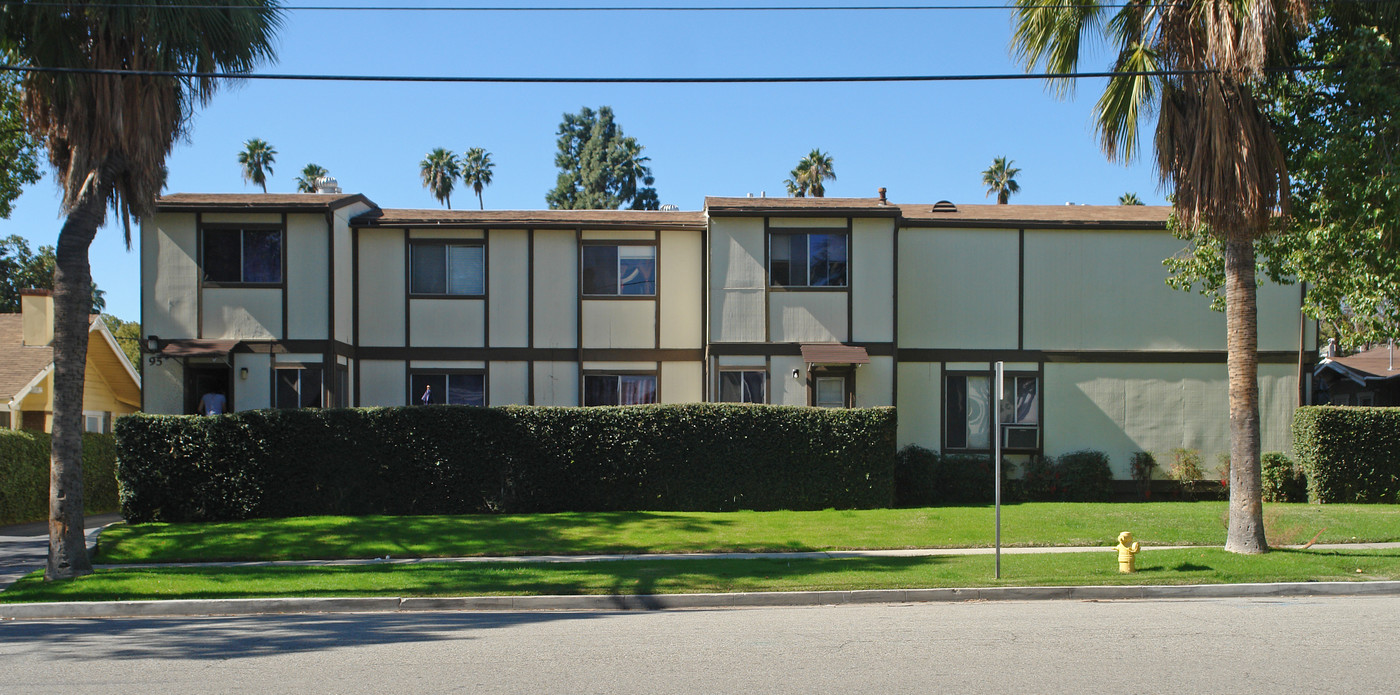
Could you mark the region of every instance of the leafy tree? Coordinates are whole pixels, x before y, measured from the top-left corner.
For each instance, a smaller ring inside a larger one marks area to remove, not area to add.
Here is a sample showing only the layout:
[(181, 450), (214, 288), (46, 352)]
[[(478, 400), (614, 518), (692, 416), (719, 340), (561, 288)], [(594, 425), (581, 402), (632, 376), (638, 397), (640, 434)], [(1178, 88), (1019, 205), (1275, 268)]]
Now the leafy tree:
[(310, 163), (303, 168), (300, 176), (296, 178), (297, 188), (297, 193), (315, 193), (317, 190), (317, 181), (329, 175), (329, 172), (324, 168), (314, 163)]
[(1119, 197), (1118, 204), (1121, 206), (1140, 206), (1145, 205), (1134, 192), (1128, 192)]
[[(88, 249), (109, 208), (122, 215), (128, 247), (130, 243), (130, 217), (144, 218), (154, 212), (154, 202), (165, 181), (165, 161), (176, 140), (187, 133), (193, 108), (208, 102), (220, 82), (215, 78), (120, 75), (92, 72), (27, 72), (22, 80), (25, 118), (31, 132), (43, 141), (63, 192), (61, 207), (66, 217), (57, 241), (54, 285), (55, 317), (50, 542), (45, 579), (69, 578), (92, 572), (84, 543), (81, 433), (91, 280)], [(23, 65), (120, 71), (136, 66), (152, 72), (198, 73), (243, 73), (273, 55), (272, 35), (281, 23), (281, 10), (273, 0), (225, 0), (177, 9), (141, 3), (92, 4), (75, 2), (27, 3), (6, 6), (0, 16), (0, 41)]]
[(102, 319), (138, 375), (142, 374), (142, 361), (140, 352), (141, 338), (141, 326), (139, 322), (124, 321), (114, 316), (103, 314)]
[(987, 196), (996, 195), (997, 204), (1008, 204), (1011, 195), (1019, 192), (1019, 183), (1013, 178), (1020, 173), (1021, 169), (1010, 166), (1015, 160), (1009, 160), (1005, 157), (996, 157), (990, 167), (982, 172), (982, 183), (988, 187)]
[[(1212, 233), (1222, 243), (1225, 276), (1231, 443), (1230, 510), (1225, 550), (1240, 553), (1267, 553), (1262, 511), (1254, 239), (1267, 235), (1276, 210), (1288, 203), (1288, 172), (1268, 118), (1251, 90), (1263, 81), (1264, 69), (1307, 13), (1306, 0), (1191, 0), (1163, 5), (1150, 0), (1129, 0), (1121, 5), (1079, 4), (1046, 4), (1041, 0), (1016, 0), (1013, 49), (1027, 68), (1058, 74), (1077, 72), (1081, 46), (1096, 37), (1106, 39), (1115, 55), (1114, 72), (1096, 106), (1096, 126), (1109, 159), (1127, 161), (1135, 156), (1139, 124), (1147, 113), (1158, 113), (1154, 152), (1160, 179), (1173, 190), (1174, 213), (1185, 228)], [(1073, 80), (1055, 80), (1061, 95), (1069, 94)], [(1110, 6), (1119, 9), (1109, 18)]]
[(819, 148), (815, 148), (802, 159), (793, 171), (794, 179), (800, 186), (805, 188), (805, 192), (813, 197), (824, 197), (824, 180), (836, 180), (833, 160), (829, 153), (824, 153)]
[[(38, 147), (28, 132), (22, 117), (22, 94), (19, 73), (6, 72), (0, 75), (0, 218), (8, 219), (11, 215), (13, 202), (18, 198), (24, 185), (35, 183), (41, 178), (38, 168)], [(4, 55), (6, 64), (13, 62), (9, 55)]]
[(493, 164), (490, 153), (481, 148), (471, 148), (465, 153), (462, 163), (462, 176), (465, 184), (470, 184), (478, 197), (480, 209), (484, 210), (484, 202), (482, 195), (484, 187), (491, 184)]
[(555, 187), (547, 193), (546, 200), (550, 209), (617, 209), (625, 205), (634, 210), (659, 210), (659, 198), (654, 188), (654, 177), (647, 163), (650, 159), (642, 155), (644, 148), (633, 138), (624, 135), (621, 127), (615, 123), (611, 107), (603, 106), (596, 111), (584, 106), (578, 114), (565, 113), (558, 130), (558, 151), (554, 162), (560, 170)]
[(238, 154), (238, 161), (242, 169), (242, 175), (244, 180), (261, 186), (265, 195), (267, 192), (266, 178), (273, 173), (272, 166), (275, 162), (276, 150), (266, 142), (256, 137), (245, 142), (245, 149)]
[(443, 148), (434, 148), (420, 163), (420, 174), (424, 187), (429, 189), (436, 200), (447, 205), (447, 209), (451, 209), (450, 196), (461, 173), (461, 165), (455, 153)]
[[(53, 290), (56, 261), (55, 246), (40, 246), (36, 252), (32, 252), (26, 239), (15, 234), (0, 240), (0, 313), (15, 313), (21, 311), (21, 299), (19, 291), (23, 289), (40, 289)], [(105, 292), (92, 283), (90, 313), (101, 313), (105, 308)]]

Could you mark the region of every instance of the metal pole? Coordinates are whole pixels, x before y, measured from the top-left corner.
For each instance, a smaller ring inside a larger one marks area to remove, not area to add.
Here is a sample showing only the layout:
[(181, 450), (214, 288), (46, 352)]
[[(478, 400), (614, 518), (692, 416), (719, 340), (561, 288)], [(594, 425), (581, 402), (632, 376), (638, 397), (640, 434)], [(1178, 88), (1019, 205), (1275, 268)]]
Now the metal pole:
[(1002, 478), (1001, 465), (1001, 432), (1000, 409), (1003, 398), (1004, 370), (1004, 365), (1003, 361), (996, 361), (994, 372), (994, 391), (995, 397), (992, 402), (993, 422), (992, 435), (994, 442), (993, 448), (995, 484), (995, 578), (1000, 579), (1001, 523), (1001, 482)]

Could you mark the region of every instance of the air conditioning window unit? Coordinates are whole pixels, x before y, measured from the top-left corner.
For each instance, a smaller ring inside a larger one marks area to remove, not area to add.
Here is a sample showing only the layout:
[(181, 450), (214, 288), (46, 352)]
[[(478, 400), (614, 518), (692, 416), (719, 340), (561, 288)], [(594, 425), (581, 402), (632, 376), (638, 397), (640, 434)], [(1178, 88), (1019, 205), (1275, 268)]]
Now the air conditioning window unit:
[(1038, 427), (1010, 426), (1003, 429), (1003, 446), (1008, 449), (1034, 449), (1038, 447)]

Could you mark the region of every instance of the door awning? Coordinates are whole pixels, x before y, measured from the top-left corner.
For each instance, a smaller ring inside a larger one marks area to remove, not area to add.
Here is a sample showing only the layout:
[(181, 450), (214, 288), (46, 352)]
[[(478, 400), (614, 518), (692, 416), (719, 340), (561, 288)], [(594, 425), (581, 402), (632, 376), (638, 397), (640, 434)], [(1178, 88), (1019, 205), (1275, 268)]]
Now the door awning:
[(868, 364), (870, 359), (865, 348), (861, 346), (855, 346), (836, 343), (801, 344), (801, 352), (803, 360), (806, 364), (829, 365)]
[(175, 339), (162, 342), (157, 354), (167, 358), (218, 357), (226, 357), (241, 341), (236, 339), (232, 340), (190, 339)]

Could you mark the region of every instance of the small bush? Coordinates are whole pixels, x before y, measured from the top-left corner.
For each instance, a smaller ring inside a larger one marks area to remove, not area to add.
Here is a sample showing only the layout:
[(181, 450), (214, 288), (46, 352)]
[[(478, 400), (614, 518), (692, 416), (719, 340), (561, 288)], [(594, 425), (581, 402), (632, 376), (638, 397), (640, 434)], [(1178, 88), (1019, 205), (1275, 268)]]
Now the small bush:
[(1302, 469), (1284, 454), (1280, 452), (1267, 452), (1261, 457), (1262, 473), (1262, 490), (1263, 500), (1269, 502), (1307, 502), (1307, 481)]
[(1204, 474), (1200, 452), (1194, 449), (1174, 448), (1171, 453), (1172, 460), (1168, 472), (1169, 476), (1178, 483), (1179, 489), (1183, 499), (1192, 500), (1197, 496), (1202, 488)]
[(895, 505), (901, 507), (915, 507), (932, 505), (937, 496), (936, 483), (936, 474), (940, 456), (937, 452), (912, 444), (899, 450), (896, 456), (895, 473)]
[(1060, 468), (1052, 457), (1033, 456), (1023, 467), (1021, 481), (1021, 493), (1027, 501), (1051, 501), (1060, 499), (1063, 492)]
[[(22, 523), (46, 519), (49, 513), (50, 435), (46, 433), (0, 429), (0, 524)], [(82, 437), (84, 512), (89, 513), (109, 512), (119, 507), (115, 472), (115, 448), (113, 435), (84, 433)]]
[(1133, 479), (1137, 484), (1139, 492), (1144, 500), (1150, 500), (1151, 494), (1151, 483), (1158, 465), (1152, 453), (1145, 451), (1139, 451), (1132, 454), (1130, 460), (1130, 471)]
[(1232, 465), (1231, 454), (1227, 451), (1217, 452), (1217, 464), (1214, 470), (1214, 478), (1219, 481), (1222, 499), (1228, 499)]
[(1327, 503), (1400, 503), (1400, 408), (1309, 406), (1295, 410), (1293, 425), (1294, 447), (1299, 464), (1306, 476), (1309, 501)]
[(1094, 450), (1081, 450), (1062, 455), (1056, 460), (1063, 486), (1065, 501), (1107, 501), (1110, 497), (1113, 479), (1108, 456), (1102, 452)]

